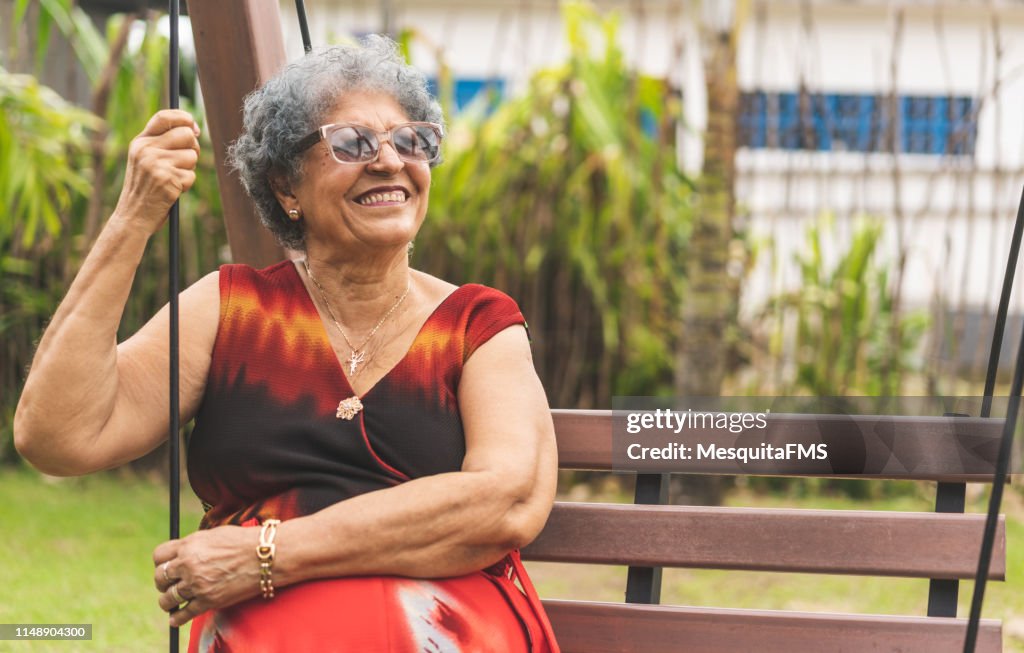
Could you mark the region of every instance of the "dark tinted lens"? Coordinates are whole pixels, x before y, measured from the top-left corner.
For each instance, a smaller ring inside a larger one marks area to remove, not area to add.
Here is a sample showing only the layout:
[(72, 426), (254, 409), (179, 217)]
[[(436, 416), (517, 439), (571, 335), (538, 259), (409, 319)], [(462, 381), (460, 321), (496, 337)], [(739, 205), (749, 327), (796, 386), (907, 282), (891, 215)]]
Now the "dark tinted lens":
[(396, 150), (402, 158), (415, 161), (433, 161), (439, 155), (440, 139), (438, 134), (432, 127), (424, 125), (407, 125), (395, 129), (393, 133), (393, 143)]
[(379, 146), (376, 137), (372, 131), (354, 126), (345, 126), (334, 129), (329, 135), (329, 143), (335, 156), (339, 161), (350, 162), (364, 162), (372, 160), (375, 156)]

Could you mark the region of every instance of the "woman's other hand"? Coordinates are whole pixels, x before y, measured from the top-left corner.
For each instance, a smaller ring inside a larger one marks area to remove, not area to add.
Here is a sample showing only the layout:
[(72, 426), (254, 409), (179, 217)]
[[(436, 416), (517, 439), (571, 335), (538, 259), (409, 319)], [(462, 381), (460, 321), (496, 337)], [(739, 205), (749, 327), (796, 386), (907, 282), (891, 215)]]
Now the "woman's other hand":
[[(164, 542), (154, 550), (153, 560), (155, 565), (154, 580), (159, 595), (158, 604), (163, 611), (170, 612), (170, 625), (178, 628), (206, 610), (226, 607), (260, 595), (260, 568), (256, 553), (260, 529), (235, 526), (222, 526), (195, 532), (181, 539)], [(188, 603), (175, 611), (181, 604), (177, 597)]]
[(130, 224), (138, 226), (150, 236), (160, 228), (175, 200), (193, 185), (200, 149), (198, 138), (200, 129), (190, 114), (181, 110), (161, 110), (151, 118), (144, 129), (132, 142), (129, 148), (125, 182), (114, 213)]

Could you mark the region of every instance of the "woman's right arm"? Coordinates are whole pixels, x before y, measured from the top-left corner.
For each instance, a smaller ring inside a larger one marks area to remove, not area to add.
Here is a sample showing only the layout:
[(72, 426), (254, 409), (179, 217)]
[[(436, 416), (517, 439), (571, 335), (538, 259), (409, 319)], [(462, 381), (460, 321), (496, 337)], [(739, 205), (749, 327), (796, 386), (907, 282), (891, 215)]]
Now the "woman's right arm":
[[(16, 449), (39, 470), (56, 475), (77, 475), (122, 464), (153, 449), (168, 436), (168, 327), (167, 306), (121, 346), (115, 336), (134, 277), (149, 237), (162, 226), (171, 205), (194, 181), (199, 146), (192, 116), (182, 111), (170, 110), (157, 113), (131, 145), (124, 187), (115, 209), (45, 331), (36, 352), (14, 418), (14, 436)], [(217, 274), (213, 272), (181, 294), (181, 414), (188, 420), (197, 408), (203, 391), (219, 315), (219, 292)]]

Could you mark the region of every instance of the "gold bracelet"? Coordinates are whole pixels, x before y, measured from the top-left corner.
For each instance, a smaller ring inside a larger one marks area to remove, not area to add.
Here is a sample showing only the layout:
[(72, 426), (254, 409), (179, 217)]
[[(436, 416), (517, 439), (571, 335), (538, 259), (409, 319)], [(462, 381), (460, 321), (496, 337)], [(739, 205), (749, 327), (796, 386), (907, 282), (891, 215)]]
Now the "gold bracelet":
[(276, 519), (268, 519), (262, 525), (258, 545), (256, 549), (257, 557), (260, 563), (260, 587), (263, 599), (270, 599), (274, 597), (274, 588), (272, 582), (272, 570), (276, 549), (274, 541), (277, 527), (281, 522)]

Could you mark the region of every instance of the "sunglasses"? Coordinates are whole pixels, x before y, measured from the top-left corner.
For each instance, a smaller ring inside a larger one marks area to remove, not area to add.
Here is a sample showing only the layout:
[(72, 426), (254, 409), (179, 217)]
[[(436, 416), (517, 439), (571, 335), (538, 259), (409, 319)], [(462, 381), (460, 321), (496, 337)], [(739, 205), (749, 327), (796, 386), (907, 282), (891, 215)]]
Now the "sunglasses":
[(440, 159), (440, 147), (443, 135), (440, 124), (426, 122), (410, 122), (396, 125), (387, 131), (378, 132), (362, 125), (347, 123), (337, 123), (325, 125), (302, 139), (296, 146), (296, 152), (302, 152), (321, 140), (325, 143), (331, 155), (337, 162), (345, 164), (368, 164), (377, 160), (384, 142), (389, 142), (402, 160), (413, 163), (431, 163)]

